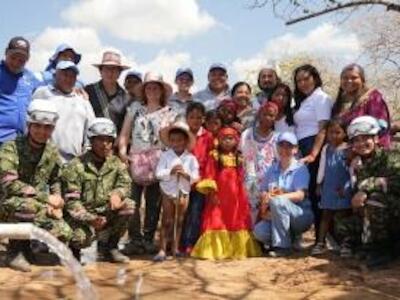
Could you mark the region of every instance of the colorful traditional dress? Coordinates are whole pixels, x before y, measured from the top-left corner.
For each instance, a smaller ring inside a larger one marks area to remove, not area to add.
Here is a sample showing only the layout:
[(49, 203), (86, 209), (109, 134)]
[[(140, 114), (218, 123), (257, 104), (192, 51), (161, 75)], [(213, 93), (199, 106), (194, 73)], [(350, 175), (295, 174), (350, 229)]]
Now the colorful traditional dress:
[(268, 136), (264, 137), (259, 135), (254, 127), (252, 127), (245, 130), (242, 134), (239, 148), (241, 151), (243, 156), (245, 173), (245, 185), (247, 190), (251, 208), (251, 212), (253, 224), (255, 223), (258, 211), (257, 205), (259, 199), (261, 182), (263, 181), (268, 168), (270, 167), (277, 156), (276, 145), (276, 141), (278, 134), (271, 132)]
[(223, 154), (214, 149), (210, 154), (206, 167), (204, 179), (197, 184), (197, 189), (204, 194), (208, 194), (214, 190), (215, 196), (218, 200), (218, 204), (214, 204), (207, 195), (207, 201), (204, 210), (202, 224), (202, 233), (191, 254), (194, 257), (208, 259), (243, 258), (253, 256), (259, 256), (261, 251), (251, 232), (251, 224), (250, 209), (244, 185), (244, 176), (240, 161), (234, 153), (229, 153)]

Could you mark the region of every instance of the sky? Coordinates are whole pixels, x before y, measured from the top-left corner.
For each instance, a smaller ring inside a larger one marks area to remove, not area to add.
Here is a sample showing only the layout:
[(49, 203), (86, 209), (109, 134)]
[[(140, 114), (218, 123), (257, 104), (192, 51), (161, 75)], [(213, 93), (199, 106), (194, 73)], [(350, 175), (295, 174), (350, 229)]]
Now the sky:
[(11, 37), (21, 35), (31, 41), (31, 57), (27, 67), (34, 71), (43, 70), (58, 44), (66, 42), (83, 55), (80, 67), (82, 81), (89, 83), (99, 79), (98, 70), (91, 65), (101, 61), (102, 52), (107, 49), (116, 49), (122, 53), (124, 63), (141, 72), (153, 71), (161, 73), (166, 81), (173, 83), (175, 71), (180, 67), (191, 67), (195, 75), (195, 89), (202, 89), (206, 85), (208, 67), (215, 62), (224, 63), (228, 68), (230, 83), (246, 78), (248, 73), (267, 65), (274, 65), (286, 57), (300, 53), (323, 55), (338, 58), (344, 65), (357, 59), (360, 52), (360, 42), (355, 34), (345, 27), (337, 25), (330, 16), (320, 18), (286, 27), (283, 20), (274, 16), (269, 7), (254, 9), (250, 9), (251, 0), (64, 0), (3, 1), (0, 13), (0, 44), (6, 46)]

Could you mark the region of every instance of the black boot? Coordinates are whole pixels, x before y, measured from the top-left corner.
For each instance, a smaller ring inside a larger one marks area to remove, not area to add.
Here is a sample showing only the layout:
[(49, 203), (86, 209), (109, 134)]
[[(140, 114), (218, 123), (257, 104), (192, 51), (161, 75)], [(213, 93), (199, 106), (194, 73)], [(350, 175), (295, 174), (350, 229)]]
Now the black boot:
[(31, 265), (25, 256), (29, 251), (30, 243), (29, 241), (11, 240), (10, 239), (7, 251), (7, 263), (9, 267), (15, 270), (21, 271), (24, 272), (30, 272), (31, 270)]

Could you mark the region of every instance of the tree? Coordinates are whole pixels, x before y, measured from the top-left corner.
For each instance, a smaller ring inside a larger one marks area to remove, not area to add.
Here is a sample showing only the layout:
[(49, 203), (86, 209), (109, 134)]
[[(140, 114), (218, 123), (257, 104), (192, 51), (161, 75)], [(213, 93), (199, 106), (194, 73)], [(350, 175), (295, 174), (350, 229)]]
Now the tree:
[(364, 7), (365, 8), (370, 8), (374, 6), (380, 6), (385, 8), (389, 11), (394, 11), (400, 13), (400, 4), (398, 0), (389, 1), (381, 0), (254, 0), (251, 6), (257, 8), (268, 6), (271, 6), (275, 14), (285, 19), (287, 25), (289, 25), (333, 12), (346, 10), (349, 11)]

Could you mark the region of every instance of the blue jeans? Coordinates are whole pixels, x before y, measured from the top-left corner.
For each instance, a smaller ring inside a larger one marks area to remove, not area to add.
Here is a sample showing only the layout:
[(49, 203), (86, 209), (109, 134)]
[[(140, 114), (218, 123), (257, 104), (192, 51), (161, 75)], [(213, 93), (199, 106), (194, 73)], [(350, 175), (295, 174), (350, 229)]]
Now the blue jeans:
[(202, 215), (205, 203), (205, 195), (200, 193), (196, 191), (191, 191), (189, 198), (189, 205), (186, 213), (181, 240), (182, 247), (193, 247), (197, 241), (200, 235), (201, 223)]
[(265, 244), (268, 244), (274, 247), (285, 248), (291, 248), (291, 236), (300, 234), (308, 230), (313, 223), (314, 219), (311, 207), (304, 205), (304, 207), (295, 203), (288, 199), (283, 197), (275, 197), (269, 203), (271, 214), (271, 220), (263, 220), (256, 224), (253, 232), (256, 239)]

